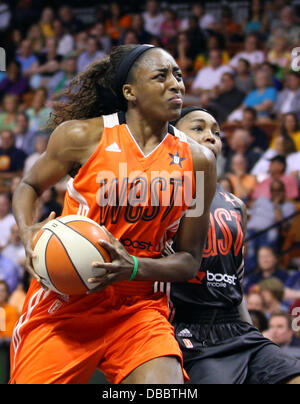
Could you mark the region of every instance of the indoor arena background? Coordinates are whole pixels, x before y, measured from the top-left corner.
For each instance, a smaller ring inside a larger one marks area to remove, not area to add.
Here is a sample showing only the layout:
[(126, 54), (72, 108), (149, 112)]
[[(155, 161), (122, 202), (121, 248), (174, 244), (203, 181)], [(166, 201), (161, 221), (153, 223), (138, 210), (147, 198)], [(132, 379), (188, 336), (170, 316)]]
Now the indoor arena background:
[[(54, 100), (61, 99), (60, 93), (77, 73), (83, 71), (89, 63), (104, 57), (114, 45), (123, 44), (149, 43), (161, 46), (173, 55), (182, 70), (186, 87), (185, 105), (196, 105), (204, 107), (214, 114), (222, 127), (223, 152), (218, 162), (218, 176), (239, 197), (246, 203), (248, 210), (248, 226), (244, 289), (248, 307), (255, 324), (266, 336), (270, 335), (270, 319), (278, 315), (276, 341), (284, 350), (300, 358), (299, 322), (300, 308), (300, 204), (299, 195), (300, 141), (300, 1), (269, 0), (263, 1), (171, 1), (165, 2), (130, 0), (124, 2), (81, 0), (70, 1), (0, 0), (0, 259), (0, 383), (7, 383), (9, 375), (9, 344), (13, 326), (19, 315), (30, 279), (24, 269), (25, 254), (11, 210), (12, 194), (23, 176), (45, 150), (50, 133), (44, 129)], [(67, 177), (40, 197), (35, 216), (38, 221), (44, 220), (52, 210), (60, 215), (67, 179)], [(106, 383), (101, 374), (95, 374), (90, 383)]]

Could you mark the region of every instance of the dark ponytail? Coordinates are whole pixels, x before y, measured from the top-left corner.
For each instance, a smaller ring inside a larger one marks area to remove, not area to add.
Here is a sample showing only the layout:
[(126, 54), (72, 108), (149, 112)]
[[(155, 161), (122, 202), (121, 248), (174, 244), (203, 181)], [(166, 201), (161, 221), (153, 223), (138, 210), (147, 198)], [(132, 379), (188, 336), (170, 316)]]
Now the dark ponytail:
[(59, 95), (66, 97), (68, 101), (63, 101), (53, 102), (53, 111), (48, 122), (48, 128), (52, 130), (65, 121), (76, 119), (81, 120), (93, 118), (121, 111), (126, 111), (127, 107), (127, 103), (124, 98), (117, 96), (118, 90), (116, 87), (116, 72), (123, 58), (139, 45), (123, 45), (113, 49), (110, 55), (99, 61), (93, 63), (83, 72), (77, 75), (70, 83), (69, 87)]

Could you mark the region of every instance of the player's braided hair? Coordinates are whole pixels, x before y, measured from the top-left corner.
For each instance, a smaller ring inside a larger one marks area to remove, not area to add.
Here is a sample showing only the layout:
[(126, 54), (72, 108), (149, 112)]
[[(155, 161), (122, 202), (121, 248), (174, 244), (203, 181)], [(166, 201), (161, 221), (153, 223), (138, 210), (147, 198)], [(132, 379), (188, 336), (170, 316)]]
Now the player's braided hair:
[(69, 86), (66, 90), (62, 91), (60, 95), (66, 97), (67, 101), (58, 101), (53, 103), (53, 111), (48, 122), (48, 128), (53, 129), (63, 122), (70, 120), (77, 119), (75, 120), (94, 118), (103, 115), (114, 113), (120, 111), (126, 111), (127, 107), (127, 103), (124, 99), (117, 96), (116, 81), (116, 72), (121, 61), (126, 54), (134, 49), (138, 45), (124, 45), (116, 47), (111, 51), (110, 55), (99, 61), (93, 63), (83, 72), (79, 74), (70, 82)]

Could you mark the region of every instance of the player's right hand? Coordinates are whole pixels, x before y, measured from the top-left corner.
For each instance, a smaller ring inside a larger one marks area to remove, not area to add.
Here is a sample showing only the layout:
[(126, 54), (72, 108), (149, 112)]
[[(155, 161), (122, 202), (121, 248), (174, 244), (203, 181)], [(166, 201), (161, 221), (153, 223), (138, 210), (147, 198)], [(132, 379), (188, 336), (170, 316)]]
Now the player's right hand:
[(33, 249), (33, 241), (35, 237), (42, 227), (51, 220), (55, 219), (55, 212), (51, 212), (47, 219), (42, 222), (37, 223), (31, 226), (29, 226), (20, 230), (20, 235), (25, 248), (26, 256), (25, 267), (31, 276), (39, 282), (43, 289), (47, 290), (48, 288), (43, 284), (41, 279), (39, 275), (35, 272), (33, 264), (33, 260), (35, 256)]

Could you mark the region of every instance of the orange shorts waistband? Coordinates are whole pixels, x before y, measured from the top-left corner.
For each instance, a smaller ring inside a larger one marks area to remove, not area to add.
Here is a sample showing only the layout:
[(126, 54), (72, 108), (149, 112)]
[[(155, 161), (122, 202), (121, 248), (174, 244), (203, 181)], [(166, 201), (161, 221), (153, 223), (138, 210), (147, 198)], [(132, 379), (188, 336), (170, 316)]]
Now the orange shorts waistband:
[(152, 294), (153, 294), (153, 282), (151, 281), (123, 281), (121, 282), (117, 282), (110, 285), (114, 290), (117, 294), (128, 296), (148, 296)]

